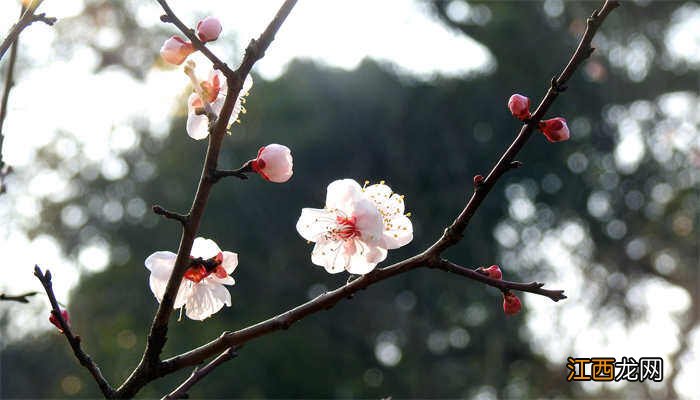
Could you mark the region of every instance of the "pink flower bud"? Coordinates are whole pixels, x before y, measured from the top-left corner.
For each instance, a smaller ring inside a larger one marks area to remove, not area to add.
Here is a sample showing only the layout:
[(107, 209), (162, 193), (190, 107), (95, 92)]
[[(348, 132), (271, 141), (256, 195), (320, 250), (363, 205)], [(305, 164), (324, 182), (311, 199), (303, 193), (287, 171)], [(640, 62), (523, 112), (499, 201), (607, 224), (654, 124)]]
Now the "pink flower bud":
[[(52, 324), (58, 328), (59, 332), (63, 333), (63, 330), (58, 318), (57, 319), (53, 311), (50, 314), (49, 320)], [(61, 315), (63, 319), (68, 327), (70, 325), (70, 321), (69, 316), (67, 310), (61, 310)]]
[(539, 122), (539, 128), (546, 137), (548, 141), (552, 142), (556, 142), (568, 140), (570, 136), (570, 132), (565, 119), (560, 117), (553, 118)]
[(290, 179), (293, 173), (293, 161), (290, 149), (284, 145), (274, 144), (270, 144), (260, 148), (257, 158), (251, 162), (252, 169), (259, 174), (266, 180), (277, 183), (283, 183)]
[(503, 294), (504, 298), (503, 303), (503, 310), (506, 315), (514, 315), (520, 312), (522, 306), (521, 302), (519, 298), (513, 294), (509, 292)]
[(195, 50), (191, 42), (186, 41), (178, 36), (173, 36), (166, 40), (160, 50), (161, 57), (167, 62), (174, 65), (181, 65), (187, 57)]
[(508, 107), (513, 116), (514, 116), (520, 120), (523, 121), (531, 117), (530, 109), (530, 100), (528, 97), (517, 94), (513, 94), (509, 99), (508, 103)]
[(206, 42), (215, 41), (219, 36), (222, 30), (222, 27), (220, 21), (214, 17), (209, 16), (204, 19), (198, 22), (196, 28), (196, 33), (201, 41)]
[(493, 265), (488, 268), (484, 269), (484, 270), (490, 278), (500, 280), (502, 279), (502, 273), (498, 265)]

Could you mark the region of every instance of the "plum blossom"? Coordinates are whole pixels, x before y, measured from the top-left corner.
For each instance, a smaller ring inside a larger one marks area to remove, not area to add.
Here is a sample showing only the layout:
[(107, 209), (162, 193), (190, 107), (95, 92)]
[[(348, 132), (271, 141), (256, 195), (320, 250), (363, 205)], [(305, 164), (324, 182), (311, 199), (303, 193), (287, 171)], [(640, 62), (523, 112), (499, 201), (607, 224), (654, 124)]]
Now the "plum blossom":
[[(54, 325), (59, 331), (59, 332), (63, 333), (63, 329), (58, 318), (56, 316), (53, 311), (50, 314), (49, 319), (50, 323)], [(67, 310), (64, 309), (60, 311), (61, 316), (67, 325), (70, 326), (70, 319)]]
[(412, 223), (404, 213), (404, 205), (403, 196), (396, 194), (383, 182), (363, 188), (355, 181), (351, 179), (333, 181), (327, 188), (325, 209), (304, 208), (296, 226), (297, 230), (304, 239), (315, 243), (311, 258), (314, 264), (322, 266), (330, 273), (338, 273), (345, 270), (353, 274), (365, 274), (373, 270), (377, 264), (386, 258), (388, 249), (393, 249), (403, 246), (411, 241), (413, 237)]
[(570, 136), (569, 128), (565, 119), (561, 117), (554, 118), (542, 121), (539, 124), (539, 128), (545, 136), (549, 142), (556, 142), (568, 140)]
[(161, 57), (167, 62), (171, 64), (178, 65), (182, 64), (189, 55), (195, 51), (192, 43), (183, 39), (178, 36), (172, 36), (164, 42), (160, 50)]
[[(195, 91), (188, 97), (188, 113), (186, 129), (189, 136), (196, 140), (205, 139), (209, 134), (208, 126), (209, 120), (206, 114), (210, 112), (217, 116), (219, 115), (224, 105), (227, 89), (227, 82), (225, 77), (221, 71), (212, 69), (209, 73), (208, 79), (204, 81), (200, 81), (194, 73), (195, 63), (190, 60), (185, 67), (185, 73), (189, 76)], [(245, 113), (244, 102), (253, 84), (252, 78), (248, 74), (244, 81), (243, 86), (235, 103), (229, 122), (236, 121), (240, 113)]]
[(293, 173), (293, 160), (291, 154), (291, 150), (286, 146), (278, 144), (270, 144), (260, 148), (256, 159), (252, 160), (250, 164), (253, 170), (265, 179), (272, 182), (281, 183), (288, 181), (291, 177)]
[(522, 305), (520, 299), (515, 295), (510, 292), (503, 292), (503, 310), (506, 315), (514, 315), (520, 312)]
[(203, 42), (208, 42), (217, 40), (222, 30), (221, 22), (216, 17), (208, 16), (197, 23), (196, 28), (196, 33), (199, 39)]
[(513, 116), (514, 116), (520, 120), (523, 121), (531, 117), (530, 109), (530, 100), (528, 97), (518, 94), (513, 94), (509, 99), (508, 103), (508, 107)]
[[(174, 302), (175, 309), (184, 307), (186, 316), (194, 320), (204, 320), (220, 310), (224, 305), (231, 306), (231, 297), (229, 292), (223, 285), (232, 285), (236, 282), (229, 276), (235, 269), (238, 264), (238, 257), (236, 253), (221, 250), (215, 242), (198, 236), (194, 241), (190, 256), (191, 266), (186, 270)], [(150, 287), (156, 298), (160, 303), (164, 295), (168, 281), (173, 270), (177, 254), (167, 251), (159, 251), (150, 255), (145, 261), (145, 267), (151, 271), (149, 282)]]

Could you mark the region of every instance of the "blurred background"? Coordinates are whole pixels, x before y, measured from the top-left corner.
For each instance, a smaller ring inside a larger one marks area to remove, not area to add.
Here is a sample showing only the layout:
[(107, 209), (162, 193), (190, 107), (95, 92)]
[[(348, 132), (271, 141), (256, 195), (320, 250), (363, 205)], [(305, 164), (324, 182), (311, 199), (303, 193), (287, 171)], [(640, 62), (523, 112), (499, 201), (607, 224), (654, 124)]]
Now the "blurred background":
[[(506, 279), (547, 282), (547, 287), (565, 289), (569, 299), (556, 303), (540, 296), (522, 294), (523, 312), (509, 319), (502, 313), (500, 291), (434, 270), (417, 270), (379, 284), (324, 313), (309, 317), (289, 330), (247, 344), (235, 360), (220, 368), (189, 393), (195, 398), (321, 397), (612, 398), (694, 398), (700, 391), (700, 276), (698, 270), (700, 5), (696, 2), (627, 1), (609, 17), (593, 42), (598, 51), (576, 74), (549, 114), (568, 118), (572, 140), (551, 145), (536, 133), (519, 157), (526, 167), (506, 174), (478, 211), (460, 244), (448, 251), (447, 258), (470, 267), (500, 264)], [(240, 254), (232, 305), (205, 322), (173, 321), (164, 355), (173, 355), (292, 307), (345, 282), (347, 275), (330, 275), (310, 262), (311, 247), (294, 231), (302, 207), (322, 207), (327, 183), (339, 178), (383, 180), (405, 197), (416, 231), (412, 244), (391, 252), (383, 266), (419, 252), (434, 241), (465, 204), (474, 174), (487, 172), (520, 128), (505, 106), (509, 95), (518, 92), (540, 101), (550, 80), (567, 62), (597, 2), (364, 1), (300, 1), (254, 73), (255, 84), (248, 99), (247, 112), (226, 139), (220, 166), (234, 169), (267, 143), (282, 143), (293, 149), (295, 168), (292, 181), (279, 186), (259, 180), (224, 181), (215, 187), (199, 233)], [(14, 294), (42, 288), (31, 272), (35, 263), (52, 271), (58, 299), (70, 309), (72, 325), (111, 382), (120, 383), (138, 362), (156, 305), (142, 261), (155, 250), (177, 250), (179, 227), (150, 213), (152, 203), (183, 212), (190, 206), (207, 143), (190, 140), (184, 128), (187, 79), (180, 69), (162, 64), (157, 49), (176, 29), (159, 21), (160, 9), (154, 1), (49, 0), (38, 10), (60, 19), (53, 28), (37, 23), (23, 32), (4, 132), (3, 159), (15, 169), (0, 200), (0, 292)], [(26, 304), (0, 302), (0, 397), (98, 397), (97, 387), (73, 357), (63, 337), (48, 323), (48, 301), (41, 293)], [(189, 26), (208, 14), (221, 18), (225, 35), (210, 47), (232, 66), (240, 62), (243, 45), (262, 31), (281, 2), (172, 1), (171, 6)], [(566, 357), (663, 357), (664, 381), (659, 383), (568, 383)], [(185, 370), (147, 385), (139, 397), (161, 397), (191, 373)], [(5, 33), (19, 15), (19, 1), (0, 2), (0, 26)]]

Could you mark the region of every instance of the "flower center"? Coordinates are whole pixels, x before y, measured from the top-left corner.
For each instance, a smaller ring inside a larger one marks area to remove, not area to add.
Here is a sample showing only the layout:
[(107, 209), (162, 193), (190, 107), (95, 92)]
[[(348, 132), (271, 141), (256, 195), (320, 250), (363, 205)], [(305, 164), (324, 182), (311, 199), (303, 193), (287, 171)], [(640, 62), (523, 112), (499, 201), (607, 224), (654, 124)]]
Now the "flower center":
[(356, 237), (360, 237), (361, 233), (356, 226), (356, 216), (349, 217), (337, 216), (336, 220), (338, 227), (332, 232), (340, 238), (344, 240), (350, 239)]
[(219, 77), (218, 75), (214, 75), (212, 81), (205, 81), (201, 83), (201, 87), (206, 97), (208, 102), (210, 103), (214, 102), (217, 98), (221, 87)]
[(213, 273), (219, 278), (224, 278), (228, 275), (222, 265), (223, 259), (223, 255), (220, 251), (215, 257), (206, 260), (196, 259), (190, 256), (191, 263), (196, 260), (199, 261), (185, 271), (184, 278), (193, 282), (198, 283)]

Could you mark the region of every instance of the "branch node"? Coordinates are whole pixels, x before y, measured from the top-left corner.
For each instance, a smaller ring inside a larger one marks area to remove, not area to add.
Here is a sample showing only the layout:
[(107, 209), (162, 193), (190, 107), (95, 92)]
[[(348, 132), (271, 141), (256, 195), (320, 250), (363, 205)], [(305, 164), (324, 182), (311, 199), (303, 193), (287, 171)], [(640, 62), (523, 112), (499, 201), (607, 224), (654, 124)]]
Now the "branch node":
[(160, 215), (168, 219), (178, 220), (183, 226), (187, 225), (189, 219), (189, 215), (181, 214), (169, 211), (165, 209), (159, 205), (153, 205), (152, 210), (155, 214)]
[(515, 161), (510, 162), (509, 167), (511, 169), (517, 169), (522, 167), (523, 165), (524, 164), (520, 161), (515, 160)]
[(45, 13), (41, 13), (39, 14), (35, 14), (32, 18), (32, 22), (42, 22), (50, 26), (52, 26), (57, 22), (57, 18), (55, 17), (47, 17)]

